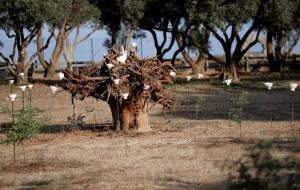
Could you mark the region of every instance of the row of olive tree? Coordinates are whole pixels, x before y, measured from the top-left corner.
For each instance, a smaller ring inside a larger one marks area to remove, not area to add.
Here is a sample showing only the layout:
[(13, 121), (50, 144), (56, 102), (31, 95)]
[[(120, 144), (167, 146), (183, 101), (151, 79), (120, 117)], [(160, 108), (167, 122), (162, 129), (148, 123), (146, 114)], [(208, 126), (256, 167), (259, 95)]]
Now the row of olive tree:
[[(6, 55), (0, 50), (0, 56), (7, 64), (11, 75), (13, 75), (16, 80), (20, 81), (20, 73), (24, 73), (24, 80), (27, 81), (27, 77), (28, 71), (31, 67), (35, 59), (38, 58), (45, 71), (45, 77), (49, 78), (53, 78), (59, 59), (63, 54), (69, 63), (74, 56), (72, 50), (82, 41), (78, 38), (79, 34), (79, 27), (83, 24), (90, 22), (98, 23), (99, 13), (97, 8), (85, 0), (53, 0), (49, 1), (31, 0), (2, 0), (0, 3), (0, 28), (6, 33), (7, 37), (13, 39), (14, 43), (10, 55)], [(51, 40), (55, 41), (55, 46), (49, 60), (46, 60), (43, 53), (48, 47)], [(70, 33), (73, 29), (77, 29), (77, 37), (75, 42), (71, 44), (68, 37)], [(36, 40), (36, 52), (31, 55), (28, 55), (28, 47), (34, 43)], [(49, 27), (49, 34), (47, 37), (43, 32), (43, 28)], [(46, 41), (42, 40), (46, 37)]]
[[(223, 77), (238, 80), (238, 66), (242, 58), (250, 48), (258, 42), (260, 33), (267, 33), (267, 49), (270, 66), (270, 71), (282, 71), (286, 57), (296, 45), (300, 35), (299, 28), (299, 23), (300, 5), (299, 0), (236, 0), (231, 1), (217, 0), (174, 0), (120, 1), (121, 0), (110, 1), (110, 5), (108, 9), (104, 6), (105, 0), (99, 0), (97, 5), (103, 9), (102, 12), (107, 19), (104, 23), (111, 33), (111, 44), (115, 44), (122, 23), (129, 27), (129, 33), (134, 29), (142, 29), (150, 32), (153, 39), (157, 55), (159, 59), (163, 60), (164, 56), (169, 52), (176, 42), (178, 45), (178, 50), (174, 52), (172, 62), (174, 62), (177, 55), (181, 53), (186, 61), (191, 65), (194, 74), (202, 73), (206, 57), (213, 59), (221, 64), (223, 68)], [(210, 53), (210, 45), (209, 43), (211, 35), (215, 37), (223, 49), (225, 57), (223, 61)], [(198, 57), (196, 60), (192, 59), (186, 51), (188, 47), (198, 51)], [(162, 32), (163, 39), (160, 42), (157, 32)], [(249, 37), (255, 36), (254, 40), (249, 42)], [(168, 34), (172, 36), (168, 42)]]
[[(238, 67), (241, 60), (248, 50), (258, 42), (258, 38), (263, 32), (267, 34), (267, 50), (270, 67), (270, 71), (279, 71), (283, 69), (284, 61), (286, 57), (296, 45), (300, 35), (299, 28), (300, 5), (299, 0), (233, 0), (229, 1), (219, 0), (114, 0), (107, 1), (103, 0), (50, 0), (46, 2), (37, 0), (1, 0), (0, 5), (0, 28), (6, 32), (7, 37), (15, 39), (11, 55), (5, 55), (0, 51), (1, 58), (8, 63), (11, 73), (17, 78), (20, 72), (24, 72), (25, 76), (36, 56), (45, 69), (45, 77), (53, 77), (59, 58), (63, 55), (71, 67), (76, 46), (87, 37), (101, 25), (107, 30), (111, 37), (105, 44), (111, 46), (122, 43), (125, 47), (137, 31), (148, 31), (153, 39), (157, 57), (163, 61), (165, 56), (176, 43), (179, 48), (173, 53), (172, 64), (180, 52), (192, 68), (193, 74), (203, 73), (205, 60), (207, 57), (213, 59), (222, 65), (223, 71), (223, 78), (231, 78), (238, 80)], [(211, 53), (210, 43), (211, 35), (215, 37), (220, 44), (224, 52), (225, 58), (221, 59)], [(91, 33), (79, 40), (80, 26), (86, 23), (94, 23)], [(52, 38), (56, 44), (48, 61), (44, 58), (42, 52), (46, 50)], [(29, 57), (26, 50), (36, 37), (37, 44), (36, 52)], [(46, 41), (41, 40), (45, 37), (42, 30), (45, 25), (49, 27), (50, 31)], [(187, 52), (188, 48), (197, 51), (198, 59), (193, 59)], [(71, 43), (69, 37), (71, 30), (76, 30), (75, 42)], [(256, 36), (253, 40), (249, 42), (250, 36)], [(162, 40), (158, 37), (158, 33), (162, 33)]]

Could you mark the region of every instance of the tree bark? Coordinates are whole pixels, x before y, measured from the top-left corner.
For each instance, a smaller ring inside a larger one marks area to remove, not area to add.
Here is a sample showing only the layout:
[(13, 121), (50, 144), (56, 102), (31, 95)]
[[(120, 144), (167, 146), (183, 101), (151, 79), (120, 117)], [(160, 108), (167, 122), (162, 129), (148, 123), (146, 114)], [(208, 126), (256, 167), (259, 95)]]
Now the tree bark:
[(54, 79), (56, 78), (56, 74), (55, 69), (56, 68), (54, 64), (52, 64), (48, 65), (45, 69), (44, 76), (44, 78), (50, 79)]
[(202, 52), (201, 51), (197, 61), (195, 62), (193, 63), (195, 64), (191, 64), (192, 70), (192, 74), (196, 74), (195, 75), (199, 74), (203, 74), (205, 72), (204, 69), (206, 60), (205, 53)]
[(115, 46), (117, 42), (117, 30), (115, 29), (111, 29), (111, 47)]
[[(50, 58), (48, 62), (45, 61), (43, 55), (42, 57), (42, 52), (39, 53), (39, 58), (40, 62), (44, 68), (45, 69), (44, 73), (44, 77), (50, 79), (56, 78), (55, 77), (55, 70), (58, 64), (58, 62), (64, 51), (64, 47), (66, 35), (66, 27), (68, 19), (69, 18), (64, 18), (59, 26), (59, 30), (58, 34), (56, 38), (56, 43), (54, 49)], [(38, 35), (37, 45), (38, 49), (41, 48), (42, 43), (41, 38), (42, 40), (42, 30), (39, 30), (37, 37)]]
[[(186, 51), (185, 49), (182, 49), (181, 52), (185, 61), (191, 66), (192, 70), (192, 74), (196, 74), (195, 75), (204, 73), (205, 62), (206, 60), (205, 53), (198, 47), (199, 56), (196, 61), (193, 60)], [(184, 44), (183, 39), (178, 35), (176, 35), (176, 41), (179, 47), (182, 47)]]
[(143, 102), (142, 98), (139, 98), (137, 105), (134, 104), (132, 100), (123, 100), (122, 104), (117, 104), (117, 100), (113, 100), (109, 101), (110, 108), (112, 113), (114, 128), (113, 126), (113, 130), (118, 130), (127, 131), (131, 129), (141, 131), (147, 131), (151, 130), (149, 126), (148, 115), (147, 111), (143, 109)]
[(238, 73), (238, 64), (237, 63), (239, 62), (235, 61), (233, 61), (231, 62), (230, 75), (232, 76), (232, 80), (236, 82), (240, 81), (239, 80)]
[[(17, 80), (17, 84), (21, 85), (23, 84), (27, 84), (28, 82), (28, 76), (25, 69), (25, 63), (19, 62), (16, 66), (16, 70), (14, 78), (16, 82)], [(20, 73), (24, 73), (24, 76), (22, 77), (21, 78)]]
[(269, 31), (267, 33), (267, 40), (266, 44), (267, 52), (267, 56), (269, 64), (269, 71), (272, 72), (279, 72), (280, 70), (280, 65), (278, 61), (277, 60), (276, 61), (274, 57), (273, 46), (273, 33)]
[[(21, 49), (19, 52), (19, 54), (18, 61), (16, 65), (16, 70), (15, 75), (14, 77), (18, 84), (27, 84), (28, 82), (28, 78), (26, 70), (26, 66), (25, 64), (27, 57), (27, 53), (26, 49)], [(24, 73), (24, 76), (22, 77), (21, 78), (20, 73)]]

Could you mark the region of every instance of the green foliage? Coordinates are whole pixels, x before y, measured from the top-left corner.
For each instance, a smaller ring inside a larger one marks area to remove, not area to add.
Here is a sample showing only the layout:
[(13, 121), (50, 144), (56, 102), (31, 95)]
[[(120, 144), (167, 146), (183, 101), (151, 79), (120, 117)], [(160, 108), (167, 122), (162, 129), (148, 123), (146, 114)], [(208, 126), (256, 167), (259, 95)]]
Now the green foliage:
[(33, 27), (37, 23), (42, 23), (45, 18), (47, 14), (47, 3), (44, 2), (46, 1), (32, 0), (13, 0), (15, 1), (7, 0), (2, 0), (0, 3), (0, 10), (3, 14), (2, 13), (0, 17), (1, 27), (4, 29), (10, 30), (14, 27), (18, 27), (18, 29), (25, 28), (29, 29), (29, 28)]
[(244, 91), (236, 98), (232, 98), (231, 100), (233, 105), (230, 111), (230, 119), (238, 123), (239, 125), (242, 121), (242, 113), (245, 105), (247, 101), (247, 99), (248, 93)]
[(28, 108), (25, 108), (21, 110), (20, 111), (11, 113), (12, 112), (7, 112), (12, 115), (11, 116), (15, 118), (15, 121), (11, 128), (9, 128), (6, 132), (6, 138), (3, 142), (3, 143), (12, 144), (21, 144), (25, 141), (30, 139), (31, 138), (35, 135), (39, 133), (40, 129), (44, 126), (40, 121), (33, 117), (32, 110)]
[(291, 159), (287, 158), (281, 159), (276, 158), (272, 155), (271, 151), (273, 147), (271, 141), (262, 141), (250, 147), (250, 153), (242, 157), (236, 164), (237, 168), (238, 175), (231, 174), (229, 178), (230, 185), (230, 189), (237, 190), (243, 189), (246, 190), (255, 190), (259, 189), (268, 190), (278, 190), (295, 189), (299, 189), (300, 181), (298, 172), (300, 168), (300, 164)]
[(186, 7), (189, 14), (189, 18), (192, 22), (197, 23), (201, 23), (205, 22), (209, 23), (212, 27), (216, 27), (224, 31), (227, 29), (227, 24), (231, 24), (237, 26), (247, 23), (254, 17), (255, 17), (259, 8), (260, 0), (235, 0), (231, 1), (215, 0), (206, 0), (202, 1), (194, 0), (187, 0)]
[(201, 104), (205, 101), (205, 97), (201, 96), (203, 95), (198, 95), (196, 98), (197, 105)]
[(266, 28), (274, 32), (283, 31), (289, 31), (293, 29), (297, 22), (297, 9), (299, 5), (299, 1), (295, 0), (270, 0), (266, 2), (264, 8), (265, 8), (262, 21), (263, 21)]

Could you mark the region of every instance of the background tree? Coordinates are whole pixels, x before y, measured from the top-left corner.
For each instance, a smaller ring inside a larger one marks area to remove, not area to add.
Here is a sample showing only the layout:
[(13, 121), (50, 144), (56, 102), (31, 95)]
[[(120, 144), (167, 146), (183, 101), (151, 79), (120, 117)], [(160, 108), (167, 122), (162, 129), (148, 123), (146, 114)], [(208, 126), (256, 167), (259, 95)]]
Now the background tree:
[(110, 1), (100, 0), (90, 1), (97, 6), (101, 12), (100, 22), (105, 26), (108, 33), (111, 37), (111, 39), (105, 41), (104, 45), (107, 47), (112, 47), (116, 45), (123, 45), (124, 47), (128, 46), (128, 45), (131, 40), (133, 36), (134, 31), (137, 29), (138, 21), (143, 17), (145, 5), (145, 1), (139, 0), (114, 0)]
[[(82, 24), (97, 18), (99, 12), (97, 8), (92, 5), (86, 0), (59, 0), (55, 1), (54, 0), (52, 5), (56, 7), (56, 8), (52, 10), (56, 13), (56, 17), (48, 22), (52, 29), (57, 28), (56, 39), (55, 46), (50, 57), (48, 61), (44, 57), (42, 52), (39, 52), (38, 57), (41, 64), (45, 70), (44, 77), (51, 79), (55, 77), (55, 70), (58, 66), (59, 60), (65, 51), (67, 52), (65, 56), (72, 59), (74, 55), (72, 52), (76, 47), (80, 41), (75, 36), (75, 44), (71, 47), (68, 36), (72, 29), (77, 28), (77, 35), (79, 35), (79, 29), (78, 27)], [(37, 39), (37, 49), (40, 49), (43, 45), (43, 31), (41, 27), (38, 32)], [(65, 44), (67, 44), (67, 49), (65, 49)]]
[[(213, 0), (198, 1), (194, 0), (189, 0), (186, 4), (190, 21), (195, 25), (201, 24), (221, 43), (225, 56), (225, 60), (219, 60), (219, 61), (223, 67), (223, 78), (231, 78), (236, 81), (238, 81), (238, 66), (241, 59), (246, 52), (257, 43), (259, 35), (262, 29), (262, 25), (259, 21), (263, 10), (263, 3), (258, 0), (249, 0), (245, 1), (235, 0), (231, 1)], [(242, 48), (246, 40), (252, 33), (256, 33), (257, 38), (244, 49)], [(241, 32), (242, 27), (246, 24), (248, 25), (246, 31)], [(217, 60), (209, 51), (208, 50), (207, 54)]]
[(291, 53), (293, 49), (296, 45), (298, 41), (300, 36), (299, 23), (299, 0), (268, 0), (265, 5), (265, 9), (263, 17), (263, 21), (267, 32), (267, 54), (271, 73), (272, 72), (277, 72), (282, 71), (286, 61), (287, 56)]
[(7, 63), (10, 74), (12, 74), (16, 80), (20, 81), (19, 73), (25, 73), (24, 77), (23, 82), (27, 82), (27, 73), (33, 62), (38, 53), (39, 52), (47, 48), (52, 35), (49, 36), (45, 45), (40, 47), (28, 60), (28, 55), (27, 50), (30, 44), (32, 44), (33, 40), (36, 36), (38, 32), (42, 27), (43, 23), (48, 19), (53, 16), (49, 10), (51, 10), (50, 4), (44, 1), (34, 0), (16, 0), (12, 1), (8, 0), (2, 0), (0, 3), (0, 26), (2, 30), (4, 30), (8, 38), (14, 39), (13, 49), (12, 47), (12, 53), (8, 56), (1, 52), (0, 53), (1, 58)]
[[(184, 8), (184, 1), (176, 0), (169, 1), (165, 0), (152, 0), (148, 1), (147, 0), (144, 16), (139, 23), (139, 27), (144, 30), (149, 31), (153, 39), (156, 51), (156, 55), (162, 62), (166, 53), (170, 52), (175, 42), (176, 35), (180, 33), (181, 20), (184, 16), (186, 12)], [(162, 32), (162, 36), (163, 38), (161, 42), (158, 37), (158, 33)], [(169, 38), (168, 34), (172, 35), (168, 43), (168, 38)], [(177, 54), (181, 52), (179, 50)]]
[[(201, 25), (199, 26), (195, 26), (189, 30), (188, 34), (184, 35), (180, 35), (179, 32), (176, 36), (176, 41), (179, 47), (183, 47), (179, 49), (184, 59), (190, 66), (192, 69), (192, 74), (202, 74), (206, 71), (204, 69), (206, 61), (206, 52), (208, 52), (209, 46), (209, 42), (210, 32), (205, 28)], [(191, 58), (190, 50), (192, 50), (192, 53), (196, 54), (197, 58), (194, 60), (192, 56)]]
[[(76, 49), (80, 44), (88, 39), (92, 34), (98, 30), (99, 30), (100, 26), (97, 22), (93, 21), (95, 22), (88, 21), (91, 23), (79, 23), (72, 29), (66, 32), (65, 39), (65, 47), (63, 55), (67, 63), (67, 67), (72, 70), (73, 70), (73, 63), (75, 59), (75, 53)], [(91, 29), (88, 33), (81, 37), (81, 27), (87, 24), (90, 25)], [(72, 32), (74, 32), (75, 30), (74, 40), (72, 41), (70, 40), (70, 36)]]
[(117, 41), (118, 33), (120, 31), (121, 27), (121, 13), (120, 0), (109, 0), (111, 1), (103, 0), (90, 0), (90, 3), (94, 4), (99, 10), (101, 12), (100, 23), (103, 24), (111, 38), (110, 40), (106, 41), (106, 46), (111, 47), (115, 45), (116, 45)]

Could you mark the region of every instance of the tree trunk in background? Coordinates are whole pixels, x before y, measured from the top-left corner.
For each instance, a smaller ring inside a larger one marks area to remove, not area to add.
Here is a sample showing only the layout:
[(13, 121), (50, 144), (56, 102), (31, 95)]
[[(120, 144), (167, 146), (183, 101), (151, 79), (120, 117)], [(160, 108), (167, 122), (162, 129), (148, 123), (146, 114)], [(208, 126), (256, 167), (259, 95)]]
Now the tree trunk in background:
[[(27, 58), (27, 53), (26, 49), (22, 49), (19, 51), (19, 55), (18, 60), (16, 66), (15, 76), (14, 77), (15, 81), (17, 81), (17, 84), (27, 84), (28, 82), (28, 76), (26, 67), (25, 63)], [(21, 78), (20, 73), (24, 73), (24, 77), (22, 77)]]
[[(51, 58), (50, 56), (49, 61), (46, 61), (43, 55), (42, 56), (42, 52), (39, 52), (38, 55), (39, 60), (45, 71), (44, 72), (44, 77), (48, 79), (52, 79), (56, 78), (55, 71), (57, 67), (58, 63), (58, 62), (64, 51), (64, 47), (66, 36), (66, 26), (68, 19), (66, 18), (64, 18), (59, 27), (59, 31), (57, 35), (56, 40), (55, 46), (52, 53)], [(43, 45), (42, 37), (43, 38), (42, 34), (42, 30), (41, 28), (38, 32), (37, 37), (37, 49), (41, 49)]]
[[(67, 36), (66, 35), (65, 44), (66, 46), (65, 47), (63, 55), (67, 63), (67, 68), (71, 70), (72, 72), (73, 70), (73, 66), (74, 56), (74, 52), (76, 47), (75, 45), (71, 45), (71, 43), (69, 39), (69, 32)], [(74, 38), (77, 38), (77, 34), (76, 37)]]
[(115, 46), (117, 42), (117, 30), (112, 29), (111, 32), (111, 47)]
[(50, 65), (49, 64), (47, 68), (46, 66), (44, 73), (44, 77), (48, 79), (54, 79), (56, 78), (56, 74), (55, 69), (56, 69), (55, 65), (51, 64)]
[(203, 74), (205, 72), (205, 68), (204, 70), (206, 60), (205, 53), (202, 52), (201, 51), (197, 61), (192, 64), (191, 63), (192, 70), (192, 74), (196, 74), (195, 75), (199, 74)]
[(269, 71), (272, 72), (279, 72), (280, 70), (280, 65), (278, 61), (276, 60), (275, 59), (273, 49), (273, 33), (271, 32), (267, 32), (267, 40), (266, 44), (267, 52), (267, 56), (269, 64)]
[[(15, 82), (20, 85), (23, 84), (27, 84), (28, 82), (28, 75), (25, 68), (25, 66), (26, 68), (25, 63), (19, 62), (16, 66), (15, 77), (14, 75), (14, 80), (18, 82)], [(24, 73), (24, 77), (22, 77), (21, 78), (20, 73)]]
[(232, 76), (232, 80), (236, 82), (238, 82), (240, 80), (238, 76), (238, 61), (233, 61), (231, 62), (230, 71), (230, 75)]
[[(201, 48), (198, 48), (199, 52), (199, 56), (195, 62), (189, 55), (185, 49), (184, 48), (181, 52), (185, 61), (189, 64), (192, 69), (192, 74), (196, 75), (199, 74), (203, 74), (205, 69), (204, 70), (206, 59), (206, 54), (199, 49)], [(179, 47), (181, 47), (183, 44), (182, 38), (178, 35), (176, 35), (176, 41)]]

